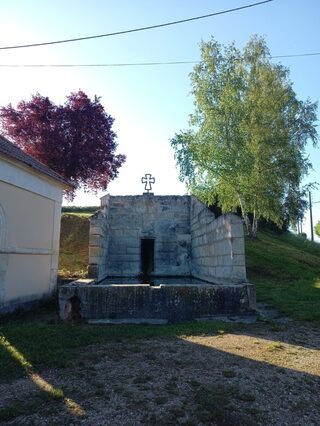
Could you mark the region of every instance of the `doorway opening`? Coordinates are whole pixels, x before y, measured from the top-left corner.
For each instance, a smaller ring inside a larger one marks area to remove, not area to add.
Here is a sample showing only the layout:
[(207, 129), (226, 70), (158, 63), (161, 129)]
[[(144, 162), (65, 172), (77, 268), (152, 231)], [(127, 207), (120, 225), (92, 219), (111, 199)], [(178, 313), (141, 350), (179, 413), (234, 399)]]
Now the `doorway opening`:
[(150, 275), (154, 272), (154, 239), (141, 239), (141, 269), (142, 275), (146, 277)]

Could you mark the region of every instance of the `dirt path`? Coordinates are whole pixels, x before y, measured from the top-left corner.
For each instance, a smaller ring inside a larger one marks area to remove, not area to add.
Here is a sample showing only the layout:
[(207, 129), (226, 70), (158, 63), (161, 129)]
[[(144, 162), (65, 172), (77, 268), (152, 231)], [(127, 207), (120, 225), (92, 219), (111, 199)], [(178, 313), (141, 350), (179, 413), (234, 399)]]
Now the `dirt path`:
[[(241, 326), (236, 332), (219, 334), (211, 336), (191, 336), (174, 339), (123, 341), (91, 346), (81, 351), (70, 368), (42, 372), (40, 376), (19, 380), (13, 383), (0, 385), (0, 407), (8, 414), (1, 424), (14, 425), (164, 425), (183, 425), (187, 426), (210, 425), (320, 425), (320, 333), (316, 326), (291, 322), (286, 324), (261, 323)], [(50, 387), (63, 390), (63, 397), (58, 391), (54, 400), (50, 394)]]

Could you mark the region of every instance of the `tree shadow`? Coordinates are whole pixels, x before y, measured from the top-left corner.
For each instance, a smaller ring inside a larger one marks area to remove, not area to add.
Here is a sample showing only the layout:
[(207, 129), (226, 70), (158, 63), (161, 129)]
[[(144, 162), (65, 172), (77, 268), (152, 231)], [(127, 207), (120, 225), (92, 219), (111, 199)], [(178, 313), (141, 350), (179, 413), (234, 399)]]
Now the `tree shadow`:
[[(18, 375), (22, 373), (26, 378), (30, 379), (31, 386), (30, 391), (38, 390), (36, 397), (41, 400), (42, 403), (55, 402), (61, 403), (71, 415), (77, 418), (85, 416), (85, 410), (74, 400), (70, 397), (65, 395), (62, 389), (52, 384), (36, 371), (31, 363), (17, 347), (12, 344), (4, 335), (0, 336), (0, 349), (10, 355), (10, 356), (15, 362)], [(13, 417), (14, 418), (16, 413), (24, 413), (25, 410), (29, 411), (30, 407), (34, 408), (32, 403), (31, 405), (24, 401), (19, 400), (18, 405), (16, 400), (12, 407), (12, 405), (6, 408), (0, 410), (0, 420), (9, 420)]]
[(285, 421), (291, 424), (303, 425), (318, 424), (320, 417), (320, 404), (318, 396), (320, 389), (320, 372), (319, 351), (273, 340), (269, 334), (261, 333), (251, 333), (242, 334), (238, 332), (211, 338), (203, 336), (184, 338), (184, 342), (191, 346), (185, 352), (196, 352), (197, 363), (195, 367), (196, 371), (207, 371), (207, 378), (202, 380), (195, 390), (195, 399), (200, 418), (205, 424), (216, 421), (222, 425), (245, 425), (264, 424), (283, 425)]
[[(319, 336), (315, 326), (306, 333), (308, 326), (304, 324), (281, 325), (281, 330), (272, 330), (273, 324), (261, 324), (230, 327), (223, 324), (210, 324), (200, 324), (198, 329), (194, 326), (193, 332), (188, 335), (186, 326), (177, 329), (176, 334), (158, 337), (154, 327), (144, 327), (146, 334), (131, 338), (125, 333), (121, 335), (121, 327), (113, 327), (113, 337), (108, 340), (101, 337), (112, 328), (100, 327), (101, 338), (94, 345), (79, 346), (75, 362), (63, 369), (55, 368), (38, 373), (18, 347), (18, 339), (12, 334), (1, 339), (1, 346), (30, 381), (31, 387), (47, 394), (50, 402), (58, 402), (63, 409), (65, 419), (77, 421), (85, 417), (89, 424), (98, 418), (102, 424), (123, 424), (124, 417), (135, 424), (166, 425), (174, 424), (221, 425), (251, 425), (264, 424), (283, 425), (285, 421), (293, 425), (304, 425), (319, 424), (320, 414), (319, 392), (320, 387)], [(68, 326), (74, 339), (79, 338), (78, 326)], [(132, 335), (140, 327), (135, 326), (127, 329)], [(1, 394), (12, 385), (0, 385)], [(303, 336), (304, 342), (296, 343), (295, 336)], [(70, 387), (70, 377), (74, 377), (72, 389)], [(57, 414), (47, 413), (48, 419)], [(91, 327), (92, 333), (98, 328)]]

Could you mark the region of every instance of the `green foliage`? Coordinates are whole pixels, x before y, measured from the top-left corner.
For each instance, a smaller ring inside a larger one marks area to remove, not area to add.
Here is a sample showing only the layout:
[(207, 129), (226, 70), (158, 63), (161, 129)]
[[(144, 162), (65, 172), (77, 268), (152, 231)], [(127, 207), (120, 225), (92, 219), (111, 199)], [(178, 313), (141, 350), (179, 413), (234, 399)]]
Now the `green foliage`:
[(316, 235), (320, 237), (320, 220), (316, 225), (314, 229), (316, 234)]
[(243, 216), (249, 225), (248, 212), (252, 213), (251, 227), (256, 230), (258, 219), (262, 217), (281, 225), (285, 216), (289, 216), (291, 221), (295, 222), (302, 216), (306, 205), (303, 199), (306, 190), (300, 187), (301, 180), (311, 166), (304, 152), (309, 137), (316, 145), (317, 136), (314, 124), (316, 120), (316, 103), (298, 101), (289, 78), (289, 70), (280, 65), (271, 63), (267, 46), (262, 38), (252, 37), (242, 52), (232, 45), (225, 47), (213, 40), (201, 43), (201, 63), (195, 67), (191, 75), (192, 92), (195, 99), (195, 111), (190, 120), (191, 129), (176, 135), (171, 141), (177, 163), (180, 167), (180, 178), (186, 182), (191, 192), (208, 204), (213, 204), (217, 200), (223, 211), (235, 211), (240, 205)]

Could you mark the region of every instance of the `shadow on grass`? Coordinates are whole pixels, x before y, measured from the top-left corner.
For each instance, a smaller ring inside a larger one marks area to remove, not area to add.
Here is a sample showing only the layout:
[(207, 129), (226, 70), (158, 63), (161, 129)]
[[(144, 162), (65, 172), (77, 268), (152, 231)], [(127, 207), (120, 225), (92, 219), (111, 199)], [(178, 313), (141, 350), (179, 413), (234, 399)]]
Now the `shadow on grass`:
[[(89, 415), (88, 411), (101, 410), (106, 413), (114, 407), (118, 407), (110, 421), (117, 425), (124, 413), (131, 412), (146, 424), (184, 424), (253, 425), (259, 423), (268, 424), (282, 424), (283, 419), (289, 422), (301, 417), (306, 424), (316, 424), (320, 417), (320, 406), (318, 395), (320, 388), (319, 374), (310, 374), (306, 368), (296, 361), (301, 347), (292, 343), (278, 341), (278, 332), (273, 333), (263, 324), (242, 327), (218, 323), (186, 323), (172, 326), (119, 326), (97, 327), (82, 325), (10, 325), (1, 328), (0, 351), (2, 379), (11, 381), (16, 378), (17, 366), (22, 375), (31, 381), (36, 392), (33, 398), (23, 403), (19, 400), (12, 401), (0, 410), (0, 421), (10, 420), (26, 414), (42, 412), (44, 404), (51, 404), (52, 413), (44, 411), (49, 419), (62, 410), (64, 419), (70, 421)], [(77, 376), (76, 386), (70, 390), (69, 377)], [(94, 403), (107, 397), (108, 404)], [(156, 415), (161, 406), (161, 421)], [(63, 368), (63, 374), (59, 373), (55, 368)], [(51, 379), (46, 378), (49, 368)], [(274, 411), (272, 420), (267, 416)]]
[[(316, 327), (316, 323), (305, 326), (301, 332), (294, 324), (281, 324), (271, 321), (257, 322), (256, 324), (248, 325), (220, 322), (188, 322), (163, 326), (141, 325), (124, 325), (94, 326), (83, 323), (67, 324), (61, 322), (58, 317), (56, 297), (41, 304), (35, 311), (7, 315), (0, 318), (0, 336), (13, 343), (19, 353), (23, 354), (38, 371), (47, 368), (67, 368), (75, 357), (78, 351), (87, 346), (103, 343), (128, 341), (140, 339), (172, 339), (184, 336), (214, 336), (228, 333), (259, 337), (267, 340), (297, 345), (308, 348), (320, 348), (319, 340), (308, 341), (308, 328)], [(0, 382), (16, 379), (25, 375), (24, 367), (16, 363), (13, 359), (0, 344)]]

